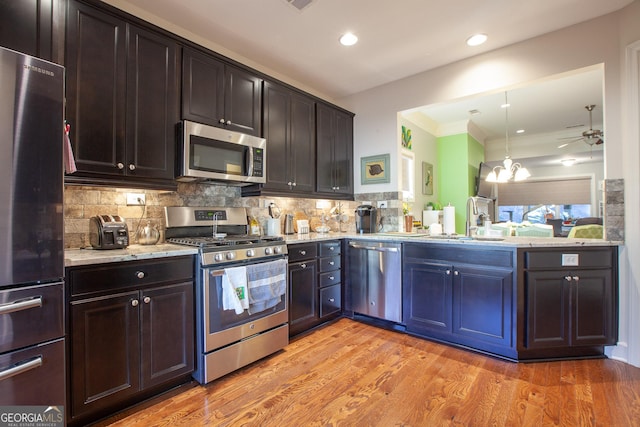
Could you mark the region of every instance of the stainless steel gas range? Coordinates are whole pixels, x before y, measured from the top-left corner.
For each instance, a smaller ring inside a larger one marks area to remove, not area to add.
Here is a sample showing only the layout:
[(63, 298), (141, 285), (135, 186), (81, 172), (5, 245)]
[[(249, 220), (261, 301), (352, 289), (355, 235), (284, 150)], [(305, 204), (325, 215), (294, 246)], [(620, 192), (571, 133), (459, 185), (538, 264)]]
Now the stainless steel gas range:
[(204, 207), (165, 207), (167, 242), (199, 247), (199, 260), (196, 275), (196, 320), (197, 366), (193, 376), (200, 383), (205, 384), (283, 348), (288, 344), (287, 261), (287, 248), (281, 237), (270, 237), (247, 235), (248, 225), (246, 210), (242, 208)]

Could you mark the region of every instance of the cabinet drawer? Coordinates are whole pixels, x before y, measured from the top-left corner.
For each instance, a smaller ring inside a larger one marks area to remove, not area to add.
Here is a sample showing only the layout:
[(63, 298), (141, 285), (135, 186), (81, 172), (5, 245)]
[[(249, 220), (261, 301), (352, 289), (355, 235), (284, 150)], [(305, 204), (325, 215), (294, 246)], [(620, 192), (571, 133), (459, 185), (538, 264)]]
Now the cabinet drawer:
[(340, 283), (341, 279), (341, 273), (340, 269), (335, 271), (327, 272), (319, 274), (319, 287), (323, 287)]
[[(563, 248), (563, 249), (551, 251), (529, 251), (525, 252), (525, 268), (530, 269), (546, 269), (567, 268), (571, 269), (586, 268), (612, 268), (614, 261), (612, 254), (613, 252), (611, 248), (600, 248), (592, 250), (583, 250), (585, 249), (576, 250), (572, 248)], [(563, 266), (563, 257), (565, 261)]]
[(169, 257), (150, 260), (103, 264), (84, 267), (76, 267), (68, 269), (67, 273), (72, 297), (80, 296), (96, 292), (120, 290), (162, 283), (169, 283), (179, 281), (192, 281), (194, 274), (194, 258), (190, 255), (185, 257)]
[(328, 241), (319, 243), (319, 252), (321, 257), (325, 257), (329, 256), (340, 255), (341, 249), (340, 241)]
[(320, 261), (320, 272), (325, 272), (337, 270), (341, 268), (341, 261), (340, 256), (334, 256), (336, 257), (321, 258)]
[(320, 314), (319, 312), (321, 318), (341, 311), (341, 286), (338, 284), (326, 288), (320, 289)]
[(288, 258), (290, 262), (296, 262), (296, 261), (312, 259), (317, 257), (317, 243), (309, 243), (307, 244), (297, 244), (288, 246)]
[(0, 343), (0, 353), (61, 337), (64, 335), (63, 318), (64, 296), (63, 283), (54, 284), (4, 290), (0, 292), (0, 331), (3, 331), (3, 337)]

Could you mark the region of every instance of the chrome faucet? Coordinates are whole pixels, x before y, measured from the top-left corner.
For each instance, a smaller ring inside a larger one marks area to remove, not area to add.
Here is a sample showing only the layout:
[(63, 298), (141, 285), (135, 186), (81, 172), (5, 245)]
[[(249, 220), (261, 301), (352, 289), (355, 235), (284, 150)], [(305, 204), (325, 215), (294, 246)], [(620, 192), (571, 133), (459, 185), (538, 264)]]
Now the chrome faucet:
[[(478, 210), (475, 198), (473, 197), (468, 197), (466, 205), (466, 223), (465, 236), (470, 237), (471, 235), (471, 213), (474, 215), (478, 215)], [(474, 229), (477, 227), (473, 227)], [(472, 208), (472, 213), (471, 211)]]

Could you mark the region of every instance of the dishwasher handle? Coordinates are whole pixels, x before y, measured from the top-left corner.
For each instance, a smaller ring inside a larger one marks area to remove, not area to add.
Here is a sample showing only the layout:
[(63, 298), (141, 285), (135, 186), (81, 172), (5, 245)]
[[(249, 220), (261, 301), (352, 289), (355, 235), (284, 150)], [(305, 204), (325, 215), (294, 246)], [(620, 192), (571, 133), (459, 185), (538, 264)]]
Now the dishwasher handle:
[(396, 247), (383, 247), (369, 246), (361, 245), (350, 241), (349, 246), (356, 249), (360, 249), (371, 250), (379, 252), (392, 252), (396, 253), (400, 250)]

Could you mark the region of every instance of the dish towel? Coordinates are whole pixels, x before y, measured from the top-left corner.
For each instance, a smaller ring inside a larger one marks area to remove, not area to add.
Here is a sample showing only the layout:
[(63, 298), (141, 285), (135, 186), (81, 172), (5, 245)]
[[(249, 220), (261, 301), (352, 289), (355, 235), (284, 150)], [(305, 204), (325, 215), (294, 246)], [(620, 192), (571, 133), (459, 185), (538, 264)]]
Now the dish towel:
[(226, 268), (222, 277), (222, 301), (224, 310), (235, 310), (236, 314), (242, 314), (245, 309), (249, 308), (249, 303), (247, 295), (247, 272), (246, 267), (237, 267), (233, 268)]
[(287, 260), (283, 259), (269, 262), (247, 266), (247, 275), (249, 294), (249, 313), (251, 314), (260, 312), (276, 306), (281, 300), (286, 291), (287, 285)]
[(63, 136), (64, 140), (63, 145), (64, 165), (65, 173), (70, 174), (76, 172), (77, 170), (74, 157), (70, 140), (69, 136), (70, 130), (70, 125), (65, 122)]

